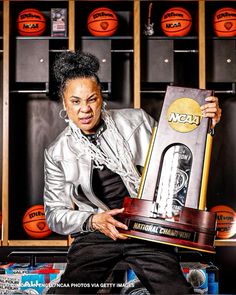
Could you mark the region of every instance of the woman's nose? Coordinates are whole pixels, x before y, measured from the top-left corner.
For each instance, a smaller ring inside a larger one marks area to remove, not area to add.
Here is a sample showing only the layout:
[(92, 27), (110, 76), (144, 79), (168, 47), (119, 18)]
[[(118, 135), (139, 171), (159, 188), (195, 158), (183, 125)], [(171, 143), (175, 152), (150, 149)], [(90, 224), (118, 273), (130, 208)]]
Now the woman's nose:
[(89, 104), (85, 101), (83, 102), (81, 102), (80, 107), (80, 111), (85, 112), (86, 112), (90, 111), (90, 107)]

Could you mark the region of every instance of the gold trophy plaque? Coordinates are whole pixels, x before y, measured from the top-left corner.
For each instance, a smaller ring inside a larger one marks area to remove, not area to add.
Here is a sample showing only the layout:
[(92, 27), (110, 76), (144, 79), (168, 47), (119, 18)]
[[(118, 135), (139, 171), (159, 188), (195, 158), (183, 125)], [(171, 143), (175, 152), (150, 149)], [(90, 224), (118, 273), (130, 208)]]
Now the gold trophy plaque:
[(118, 218), (129, 227), (127, 231), (121, 230), (127, 236), (196, 250), (214, 253), (214, 243), (216, 232), (216, 214), (205, 210), (207, 185), (212, 141), (211, 131), (209, 127), (210, 119), (202, 117), (200, 106), (205, 103), (205, 98), (212, 95), (212, 91), (199, 89), (168, 86), (166, 93), (158, 127), (154, 128), (137, 198), (126, 197), (123, 205), (125, 210)]

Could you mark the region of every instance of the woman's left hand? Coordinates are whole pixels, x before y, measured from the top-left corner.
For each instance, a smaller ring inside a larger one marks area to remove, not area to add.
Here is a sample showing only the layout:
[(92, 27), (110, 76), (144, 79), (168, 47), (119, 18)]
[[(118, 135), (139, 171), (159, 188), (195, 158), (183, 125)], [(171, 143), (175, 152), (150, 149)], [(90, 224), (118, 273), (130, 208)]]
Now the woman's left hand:
[(201, 107), (203, 117), (207, 117), (212, 119), (211, 128), (213, 129), (215, 126), (220, 120), (222, 111), (220, 107), (219, 108), (219, 103), (218, 98), (214, 96), (210, 96), (205, 99), (206, 103), (203, 105)]

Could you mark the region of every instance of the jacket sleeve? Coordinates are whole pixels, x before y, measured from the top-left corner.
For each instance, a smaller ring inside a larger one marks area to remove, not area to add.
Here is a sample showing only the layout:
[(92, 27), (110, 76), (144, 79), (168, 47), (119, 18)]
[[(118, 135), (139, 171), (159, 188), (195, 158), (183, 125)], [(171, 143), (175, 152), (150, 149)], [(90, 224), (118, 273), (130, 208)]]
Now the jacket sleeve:
[(158, 124), (157, 121), (156, 121), (142, 109), (141, 110), (142, 114), (144, 123), (146, 127), (149, 131), (151, 134), (153, 129)]
[(74, 187), (73, 184), (66, 182), (62, 167), (60, 167), (60, 163), (57, 162), (52, 159), (47, 150), (45, 150), (44, 159), (45, 159), (44, 166), (45, 179), (44, 194), (44, 205), (46, 220), (50, 229), (53, 231), (63, 235), (74, 234), (74, 233), (90, 231), (87, 225), (89, 218), (93, 213), (93, 211), (88, 209), (83, 203), (79, 206), (78, 210), (74, 210), (74, 204), (71, 197), (72, 196)]
[(137, 114), (138, 121), (136, 121), (136, 127), (133, 131), (129, 138), (127, 138), (136, 166), (143, 167), (144, 167), (149, 146), (152, 134), (153, 129), (156, 125), (156, 121), (144, 111), (141, 109), (135, 111)]

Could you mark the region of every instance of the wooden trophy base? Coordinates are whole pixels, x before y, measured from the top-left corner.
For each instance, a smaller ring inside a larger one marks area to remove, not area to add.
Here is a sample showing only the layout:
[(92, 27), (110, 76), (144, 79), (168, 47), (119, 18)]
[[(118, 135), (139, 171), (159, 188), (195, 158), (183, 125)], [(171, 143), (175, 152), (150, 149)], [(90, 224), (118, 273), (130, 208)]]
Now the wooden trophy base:
[(155, 202), (143, 199), (125, 197), (123, 206), (125, 209), (123, 213), (119, 215), (119, 220), (128, 226), (128, 230), (118, 230), (127, 236), (139, 239), (181, 247), (215, 254), (214, 243), (216, 232), (216, 213), (185, 207), (183, 207), (177, 220), (172, 221), (162, 218), (155, 218), (155, 206), (158, 206)]

